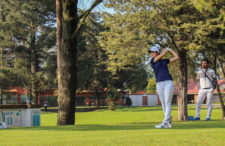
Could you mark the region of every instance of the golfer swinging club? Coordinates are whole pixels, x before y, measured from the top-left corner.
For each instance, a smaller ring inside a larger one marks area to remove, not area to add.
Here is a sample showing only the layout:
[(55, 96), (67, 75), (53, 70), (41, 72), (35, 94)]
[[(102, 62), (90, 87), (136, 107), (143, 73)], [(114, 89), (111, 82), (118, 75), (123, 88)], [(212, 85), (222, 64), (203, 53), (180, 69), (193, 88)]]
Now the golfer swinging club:
[[(179, 59), (178, 55), (172, 50), (169, 48), (164, 49), (160, 55), (160, 47), (158, 46), (153, 46), (148, 52), (150, 53), (151, 57), (150, 63), (155, 73), (156, 81), (157, 82), (156, 86), (157, 92), (159, 96), (163, 109), (165, 117), (164, 118), (163, 122), (160, 124), (155, 126), (155, 128), (171, 128), (172, 126), (171, 108), (171, 104), (174, 90), (174, 85), (172, 77), (169, 72), (167, 64), (171, 62), (173, 62)], [(172, 53), (173, 57), (169, 59), (162, 59), (167, 53), (169, 51)]]

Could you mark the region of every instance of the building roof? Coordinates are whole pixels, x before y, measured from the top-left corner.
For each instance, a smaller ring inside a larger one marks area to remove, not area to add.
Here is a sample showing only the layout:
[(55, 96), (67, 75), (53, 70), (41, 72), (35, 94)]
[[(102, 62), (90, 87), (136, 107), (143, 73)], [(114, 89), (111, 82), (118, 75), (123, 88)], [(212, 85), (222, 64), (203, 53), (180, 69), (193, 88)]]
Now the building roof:
[[(189, 79), (188, 82), (188, 89), (187, 93), (190, 94), (198, 94), (198, 84), (195, 80), (191, 79)], [(223, 80), (218, 80), (218, 84), (220, 87), (221, 92), (225, 92), (225, 81)], [(180, 85), (179, 83), (175, 85), (174, 94), (179, 94), (179, 89)], [(215, 91), (214, 89), (214, 93), (217, 93), (216, 89)]]
[(139, 92), (135, 92), (134, 95), (141, 95), (146, 94), (145, 91), (137, 91)]
[(25, 94), (25, 89), (24, 89), (20, 87), (10, 87), (9, 89), (3, 90), (3, 92), (8, 93), (14, 93), (19, 94), (22, 95), (20, 94)]
[[(193, 79), (189, 79), (188, 82), (188, 89), (187, 93), (190, 94), (198, 94), (198, 86), (197, 81), (196, 81)], [(221, 92), (225, 92), (225, 81), (223, 80), (218, 80), (218, 84), (220, 87)], [(174, 94), (179, 94), (179, 90), (180, 84), (178, 83), (175, 85)], [(142, 95), (146, 94), (145, 91), (140, 91), (133, 93), (133, 95)], [(214, 89), (214, 93), (217, 93), (216, 89), (215, 91)]]
[(7, 89), (2, 91), (5, 93), (17, 93), (17, 90), (15, 89)]

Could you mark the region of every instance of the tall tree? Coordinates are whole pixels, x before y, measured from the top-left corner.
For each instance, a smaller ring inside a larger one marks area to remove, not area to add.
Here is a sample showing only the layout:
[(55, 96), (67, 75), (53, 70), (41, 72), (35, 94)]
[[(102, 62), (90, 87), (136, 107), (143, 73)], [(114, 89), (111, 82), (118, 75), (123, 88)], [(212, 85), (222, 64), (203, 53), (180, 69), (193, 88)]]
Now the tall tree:
[[(208, 13), (204, 22), (197, 27), (199, 27), (198, 32), (196, 36), (197, 40), (200, 40), (197, 45), (202, 46), (200, 50), (196, 53), (200, 53), (202, 57), (203, 56), (209, 58), (211, 61), (212, 66), (214, 70), (219, 72), (218, 76), (219, 74), (223, 79), (224, 77), (224, 60), (225, 46), (224, 48), (225, 40), (225, 29), (224, 25), (225, 21), (224, 22), (225, 14), (224, 8), (225, 4), (225, 0), (212, 0), (208, 1), (204, 0), (198, 1), (193, 1), (193, 2), (200, 12), (207, 11)], [(225, 115), (225, 107), (223, 99), (219, 86), (218, 85), (216, 89), (218, 94), (218, 95), (221, 106), (222, 112), (222, 119), (224, 119)]]
[(16, 75), (11, 68), (1, 68), (0, 71), (0, 105), (3, 104), (2, 97), (4, 88), (5, 89), (6, 89), (11, 86), (14, 85), (15, 81), (16, 83), (15, 77)]
[(83, 13), (79, 15), (77, 7), (78, 0), (56, 0), (57, 20), (58, 27), (57, 38), (57, 50), (58, 72), (58, 125), (70, 125), (75, 123), (75, 103), (76, 81), (77, 83), (76, 74), (77, 70), (76, 66), (77, 52), (77, 40), (81, 26), (82, 26), (86, 18), (89, 14), (92, 9), (103, 1), (101, 0), (95, 0), (92, 5), (88, 10)]
[(18, 48), (15, 46), (22, 45), (30, 50), (30, 75), (31, 81), (30, 85), (32, 101), (33, 103), (37, 103), (37, 90), (38, 82), (37, 73), (40, 67), (40, 51), (44, 48), (50, 44), (44, 44), (48, 41), (45, 41), (50, 37), (43, 37), (48, 35), (51, 29), (53, 31), (55, 30), (50, 28), (54, 27), (53, 21), (55, 20), (54, 5), (54, 0), (49, 0), (43, 1), (45, 0), (37, 1), (33, 0), (27, 1), (17, 0), (19, 1), (7, 0), (2, 0), (1, 3), (3, 10), (3, 16), (4, 18), (0, 25), (3, 28), (0, 34), (3, 40), (0, 44), (1, 47), (6, 48)]
[(77, 88), (94, 90), (96, 94), (95, 93), (96, 103), (96, 108), (100, 108), (100, 100), (104, 95), (103, 96), (104, 91), (107, 86), (108, 79), (110, 78), (110, 73), (106, 70), (106, 66), (105, 61), (107, 60), (107, 56), (105, 52), (100, 45), (98, 39), (100, 31), (101, 32), (105, 29), (101, 21), (101, 17), (100, 13), (91, 13), (86, 21), (86, 22), (82, 29), (82, 32), (79, 38), (78, 49), (78, 73), (77, 71), (78, 83)]
[[(208, 16), (206, 11), (199, 12), (194, 6), (191, 0), (187, 0), (183, 1), (179, 0), (143, 1), (139, 0), (135, 1), (122, 1), (110, 0), (107, 4), (108, 7), (113, 7), (116, 13), (113, 15), (105, 15), (107, 18), (105, 23), (109, 23), (110, 29), (113, 31), (107, 31), (103, 37), (104, 40), (106, 40), (108, 49), (112, 51), (110, 59), (117, 59), (115, 66), (122, 66), (126, 60), (124, 58), (130, 55), (134, 54), (134, 57), (131, 58), (131, 62), (136, 59), (135, 57), (141, 58), (140, 52), (147, 51), (146, 47), (147, 48), (155, 44), (160, 44), (161, 48), (169, 47), (176, 51), (180, 57), (178, 65), (174, 65), (173, 69), (177, 68), (176, 73), (179, 73), (179, 80), (180, 86), (179, 90), (178, 107), (178, 119), (182, 121), (183, 120), (188, 120), (187, 105), (187, 91), (188, 69), (188, 60), (194, 55), (193, 51), (201, 49), (202, 46), (196, 42), (198, 37), (194, 36), (198, 34), (199, 29), (198, 25), (204, 23)], [(132, 49), (127, 49), (129, 45), (136, 46), (133, 44), (137, 41), (143, 43)], [(129, 39), (133, 37), (134, 38), (131, 42)], [(193, 60), (189, 62), (193, 64)], [(118, 53), (120, 55), (113, 55)]]
[(47, 56), (45, 56), (43, 64), (41, 67), (41, 70), (39, 76), (40, 79), (39, 84), (39, 90), (53, 90), (57, 89), (57, 64), (56, 59), (57, 61), (56, 51), (54, 50), (53, 52), (49, 52)]

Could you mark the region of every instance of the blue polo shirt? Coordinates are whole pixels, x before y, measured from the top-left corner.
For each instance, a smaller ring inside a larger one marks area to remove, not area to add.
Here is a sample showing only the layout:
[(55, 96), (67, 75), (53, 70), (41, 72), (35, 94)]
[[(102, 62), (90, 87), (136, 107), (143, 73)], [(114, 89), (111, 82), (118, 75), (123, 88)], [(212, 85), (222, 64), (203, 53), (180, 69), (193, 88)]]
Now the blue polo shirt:
[(167, 64), (169, 63), (169, 59), (161, 59), (156, 62), (154, 62), (154, 58), (153, 57), (150, 61), (152, 67), (155, 73), (156, 81), (157, 82), (159, 82), (169, 80), (173, 80), (173, 79), (169, 72)]

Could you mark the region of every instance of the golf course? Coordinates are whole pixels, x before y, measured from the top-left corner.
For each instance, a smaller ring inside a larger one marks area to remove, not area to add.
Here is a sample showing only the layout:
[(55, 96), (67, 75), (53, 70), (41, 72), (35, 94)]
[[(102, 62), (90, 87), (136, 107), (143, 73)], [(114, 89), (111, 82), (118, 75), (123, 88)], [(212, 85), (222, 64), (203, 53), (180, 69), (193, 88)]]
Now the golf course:
[[(201, 121), (193, 121), (179, 122), (177, 119), (177, 106), (172, 106), (173, 127), (169, 129), (156, 129), (154, 126), (163, 120), (163, 114), (161, 106), (155, 107), (117, 107), (117, 109), (113, 111), (109, 111), (108, 109), (102, 109), (90, 112), (77, 112), (75, 116), (76, 118), (76, 122), (75, 126), (57, 126), (57, 113), (43, 112), (41, 114), (41, 127), (18, 128), (2, 129), (0, 131), (0, 146), (11, 145), (19, 145), (23, 146), (26, 145), (41, 146), (45, 145), (52, 146), (66, 146), (70, 145), (79, 146), (116, 146), (121, 145), (129, 146), (165, 145), (216, 145), (220, 146), (225, 145), (225, 121), (221, 120), (221, 108), (213, 108), (211, 121), (205, 121), (206, 112), (206, 108), (202, 107), (201, 117)], [(189, 116), (195, 116), (195, 106), (193, 105), (188, 107)]]

